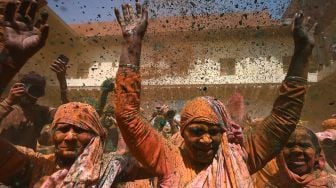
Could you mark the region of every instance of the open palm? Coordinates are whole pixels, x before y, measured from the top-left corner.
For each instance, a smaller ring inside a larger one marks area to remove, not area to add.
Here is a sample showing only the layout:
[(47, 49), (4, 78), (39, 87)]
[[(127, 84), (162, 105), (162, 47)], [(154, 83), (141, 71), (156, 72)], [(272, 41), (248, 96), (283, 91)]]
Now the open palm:
[(16, 13), (16, 6), (17, 6), (15, 2), (9, 2), (6, 7), (5, 11), (4, 20), (2, 21), (2, 25), (4, 32), (4, 49), (12, 59), (16, 63), (23, 63), (31, 57), (45, 45), (48, 35), (49, 31), (49, 27), (46, 23), (48, 16), (47, 14), (40, 15), (42, 18), (38, 20), (34, 27), (34, 20), (38, 5), (36, 1), (23, 1), (20, 6)]
[(141, 4), (136, 0), (136, 13), (134, 13), (134, 11), (131, 5), (129, 4), (122, 4), (123, 18), (120, 14), (118, 9), (115, 9), (115, 14), (119, 24), (120, 24), (124, 38), (129, 39), (133, 37), (138, 37), (143, 38), (144, 35), (146, 31), (148, 23), (148, 13), (145, 7), (141, 6)]
[(15, 0), (12, 0), (7, 3), (1, 23), (1, 29), (3, 33), (3, 39), (0, 44), (1, 48), (0, 57), (0, 73), (1, 77), (0, 82), (0, 95), (4, 90), (8, 84), (29, 59), (45, 45), (48, 35), (49, 31), (49, 27), (46, 23), (48, 18), (48, 14), (41, 14), (41, 18), (34, 24), (35, 17), (38, 7), (38, 3), (34, 0), (22, 0), (18, 8)]
[(295, 14), (292, 29), (294, 41), (296, 46), (304, 48), (309, 47), (307, 48), (311, 49), (314, 47), (315, 43), (315, 41), (314, 36), (317, 25), (317, 23), (311, 24), (310, 21), (310, 17), (304, 17), (303, 13), (301, 12)]

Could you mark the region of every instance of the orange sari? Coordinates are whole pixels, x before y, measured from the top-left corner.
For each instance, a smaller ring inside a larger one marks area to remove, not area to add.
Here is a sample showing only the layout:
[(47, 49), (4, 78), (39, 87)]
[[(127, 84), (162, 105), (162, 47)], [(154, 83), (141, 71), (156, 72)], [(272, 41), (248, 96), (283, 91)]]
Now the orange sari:
[(323, 157), (321, 154), (319, 164), (315, 167), (312, 173), (301, 176), (298, 175), (289, 170), (285, 161), (282, 154), (281, 154), (275, 158), (271, 161), (262, 169), (253, 175), (254, 183), (256, 187), (280, 187), (278, 188), (287, 187), (291, 187), (296, 188), (294, 187), (302, 188), (300, 187), (313, 188), (317, 187), (326, 188), (332, 188), (336, 186), (336, 176), (326, 171), (324, 167), (325, 162)]
[[(130, 68), (124, 67), (118, 69), (116, 83), (116, 117), (119, 127), (127, 145), (134, 156), (157, 176), (159, 177), (159, 183), (161, 187), (186, 187), (190, 186), (203, 187), (211, 187), (215, 186), (228, 187), (252, 187), (251, 179), (250, 175), (262, 168), (266, 163), (277, 155), (285, 144), (290, 135), (294, 130), (299, 119), (303, 103), (307, 83), (293, 79), (284, 81), (281, 87), (279, 96), (276, 100), (270, 115), (261, 122), (260, 126), (245, 137), (238, 136), (241, 132), (236, 124), (232, 123), (225, 117), (226, 111), (217, 107), (216, 111), (208, 101), (200, 98), (191, 101), (190, 107), (186, 106), (184, 116), (181, 113), (181, 130), (196, 118), (208, 121), (214, 121), (219, 124), (227, 125), (227, 131), (223, 137), (223, 141), (220, 148), (211, 165), (199, 172), (183, 149), (183, 141), (176, 141), (177, 145), (165, 140), (160, 134), (151, 127), (150, 123), (143, 119), (140, 113), (140, 104), (141, 82), (139, 72)], [(221, 109), (223, 113), (218, 113)]]

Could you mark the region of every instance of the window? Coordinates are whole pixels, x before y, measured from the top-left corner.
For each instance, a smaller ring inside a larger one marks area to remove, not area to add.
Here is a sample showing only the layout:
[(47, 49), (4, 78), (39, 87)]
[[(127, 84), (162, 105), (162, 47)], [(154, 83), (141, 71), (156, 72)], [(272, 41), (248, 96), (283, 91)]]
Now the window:
[(234, 75), (236, 74), (236, 70), (235, 63), (236, 65), (235, 59), (231, 58), (221, 58), (219, 59), (220, 67), (220, 75)]

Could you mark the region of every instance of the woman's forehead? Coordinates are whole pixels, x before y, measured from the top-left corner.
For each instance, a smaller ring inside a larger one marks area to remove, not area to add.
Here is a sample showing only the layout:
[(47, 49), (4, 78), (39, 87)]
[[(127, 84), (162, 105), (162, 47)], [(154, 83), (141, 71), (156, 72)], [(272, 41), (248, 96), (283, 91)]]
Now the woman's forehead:
[(71, 126), (75, 126), (75, 125), (67, 123), (58, 123), (54, 126), (57, 127), (64, 127)]
[(307, 142), (307, 140), (312, 141), (312, 137), (310, 135), (307, 130), (302, 129), (298, 129), (294, 131), (291, 135), (289, 139), (289, 140), (298, 142), (303, 141)]
[(70, 127), (83, 129), (84, 130), (90, 131), (90, 129), (84, 126), (81, 126), (68, 123), (57, 123), (55, 126), (55, 128), (60, 128), (69, 127), (70, 129)]
[(187, 126), (192, 127), (221, 127), (219, 126), (221, 125), (207, 122), (196, 121), (198, 122), (192, 122)]

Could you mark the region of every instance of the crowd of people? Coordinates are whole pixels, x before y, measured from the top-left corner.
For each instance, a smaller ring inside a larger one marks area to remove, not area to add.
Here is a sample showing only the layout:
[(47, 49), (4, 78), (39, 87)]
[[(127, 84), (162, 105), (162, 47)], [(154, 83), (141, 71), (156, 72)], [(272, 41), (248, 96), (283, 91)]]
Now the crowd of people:
[[(187, 102), (180, 113), (166, 105), (158, 105), (150, 119), (145, 119), (141, 112), (141, 76), (140, 72), (142, 44), (148, 26), (148, 10), (136, 0), (135, 7), (128, 4), (122, 4), (122, 14), (115, 8), (115, 15), (122, 31), (123, 43), (116, 80), (108, 79), (102, 85), (98, 105), (94, 107), (88, 104), (69, 99), (67, 95), (66, 74), (67, 58), (57, 58), (50, 68), (57, 76), (60, 85), (61, 105), (56, 108), (38, 105), (38, 99), (45, 95), (46, 79), (36, 72), (27, 73), (11, 87), (8, 95), (0, 103), (0, 186), (17, 187), (187, 187), (221, 187), (232, 188), (255, 187), (336, 187), (336, 154), (336, 115), (322, 123), (324, 132), (315, 133), (299, 123), (307, 87), (309, 59), (314, 47), (314, 35), (316, 24), (311, 24), (308, 17), (304, 16), (302, 12), (296, 14), (293, 20), (292, 31), (295, 48), (287, 74), (282, 83), (272, 109), (267, 117), (248, 121), (250, 129), (244, 130), (243, 115), (231, 105), (226, 106), (220, 101), (210, 96), (200, 96)], [(18, 4), (14, 1), (9, 1), (6, 6), (2, 22), (3, 36), (0, 67), (0, 95), (7, 88), (9, 83), (31, 57), (44, 47), (49, 34), (48, 15), (43, 13), (36, 23), (37, 2), (27, 0)], [(38, 150), (37, 143), (53, 147), (47, 151)], [(116, 99), (107, 105), (107, 96), (113, 91)], [(235, 102), (243, 96), (235, 95)]]

